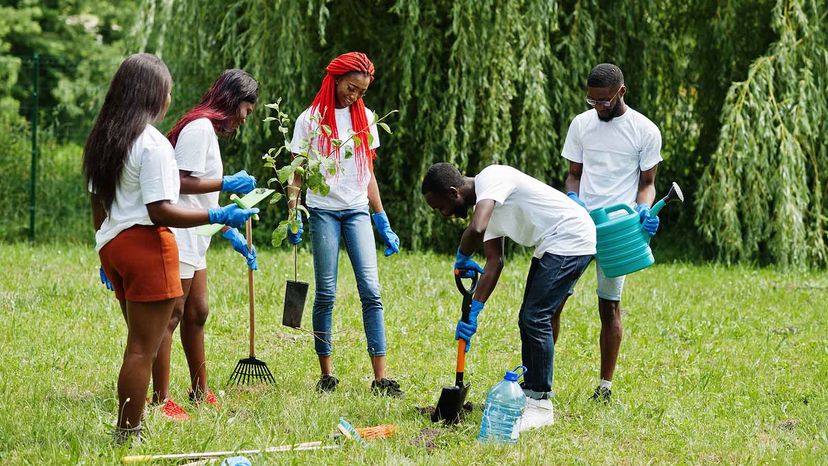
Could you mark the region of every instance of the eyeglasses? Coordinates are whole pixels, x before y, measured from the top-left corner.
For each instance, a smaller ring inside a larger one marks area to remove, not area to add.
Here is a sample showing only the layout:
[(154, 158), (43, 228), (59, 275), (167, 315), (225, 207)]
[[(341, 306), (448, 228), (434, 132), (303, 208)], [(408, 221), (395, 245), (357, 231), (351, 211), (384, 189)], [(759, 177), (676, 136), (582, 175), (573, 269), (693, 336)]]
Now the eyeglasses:
[(609, 108), (612, 102), (619, 93), (623, 86), (621, 86), (615, 94), (608, 100), (596, 100), (586, 97), (585, 100), (587, 104), (593, 107), (602, 106), (605, 108)]

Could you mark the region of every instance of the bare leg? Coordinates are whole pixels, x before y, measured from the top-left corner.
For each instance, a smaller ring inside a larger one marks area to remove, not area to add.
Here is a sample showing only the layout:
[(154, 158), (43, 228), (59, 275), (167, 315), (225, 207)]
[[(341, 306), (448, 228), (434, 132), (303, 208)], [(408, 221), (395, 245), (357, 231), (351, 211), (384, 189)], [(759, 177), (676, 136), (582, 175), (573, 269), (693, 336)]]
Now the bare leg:
[(323, 375), (332, 375), (332, 356), (318, 356), (322, 376)]
[(170, 397), (169, 389), (170, 381), (170, 365), (172, 336), (182, 317), (184, 310), (185, 300), (187, 299), (192, 279), (182, 279), (181, 282), (184, 295), (176, 299), (171, 316), (159, 348), (158, 353), (152, 368), (152, 376), (153, 388), (152, 403), (156, 404), (162, 402)]
[(206, 359), (204, 345), (204, 327), (209, 314), (207, 282), (207, 268), (195, 272), (184, 308), (183, 318), (180, 331), (182, 344), (187, 359), (191, 381), (191, 387), (196, 396), (200, 397), (207, 393), (207, 380)]
[(383, 378), (385, 378), (386, 358), (383, 354), (382, 356), (371, 356), (371, 362), (375, 380), (379, 381)]
[(126, 302), (128, 330), (126, 350), (118, 381), (119, 410), (118, 415), (118, 426), (122, 428), (128, 428), (140, 425), (144, 409), (146, 392), (149, 385), (152, 366), (164, 334), (164, 330), (170, 320), (175, 299), (148, 303)]
[(601, 378), (608, 381), (612, 380), (617, 360), (623, 333), (623, 329), (621, 319), (621, 314), (620, 301), (610, 301), (599, 298), (599, 311), (601, 322), (600, 344), (601, 358), (601, 367), (600, 374)]

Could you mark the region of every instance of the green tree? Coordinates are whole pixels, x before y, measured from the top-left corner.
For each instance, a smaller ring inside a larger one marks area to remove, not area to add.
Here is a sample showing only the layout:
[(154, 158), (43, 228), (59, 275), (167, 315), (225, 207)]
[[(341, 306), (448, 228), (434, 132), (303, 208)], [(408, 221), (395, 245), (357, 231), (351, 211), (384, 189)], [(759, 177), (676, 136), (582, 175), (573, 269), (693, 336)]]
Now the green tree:
[(768, 54), (754, 61), (745, 80), (731, 85), (722, 114), (722, 125), (717, 147), (700, 183), (705, 188), (699, 197), (697, 223), (704, 236), (715, 245), (721, 258), (728, 261), (759, 260), (794, 266), (826, 265), (826, 184), (822, 177), (828, 167), (828, 152), (824, 143), (828, 135), (828, 101), (824, 96), (828, 85), (828, 61), (826, 19), (828, 8), (824, 2), (813, 0), (779, 0), (773, 11), (773, 27), (779, 37)]
[[(136, 49), (156, 51), (170, 64), (177, 86), (173, 117), (194, 103), (223, 68), (242, 66), (261, 81), (263, 102), (282, 96), (285, 113), (297, 115), (311, 100), (321, 80), (325, 64), (335, 55), (351, 50), (365, 51), (374, 61), (378, 72), (365, 103), (381, 114), (394, 107), (401, 110), (394, 134), (383, 138), (376, 167), (386, 207), (397, 222), (398, 232), (410, 248), (451, 249), (463, 225), (436, 221), (419, 194), (422, 175), (433, 162), (449, 160), (471, 175), (491, 163), (511, 164), (560, 188), (568, 166), (559, 154), (570, 120), (584, 109), (585, 78), (594, 64), (613, 61), (626, 72), (629, 104), (651, 118), (662, 130), (664, 146), (657, 187), (663, 191), (673, 179), (683, 186), (691, 202), (663, 217), (676, 237), (699, 249), (704, 236), (718, 256), (736, 261), (765, 255), (770, 262), (824, 264), (819, 247), (789, 262), (790, 253), (764, 253), (770, 235), (742, 230), (746, 220), (738, 215), (726, 227), (707, 207), (719, 210), (723, 201), (719, 179), (712, 185), (702, 174), (722, 170), (723, 142), (734, 126), (733, 81), (752, 80), (767, 53), (784, 59), (772, 59), (774, 73), (792, 77), (784, 86), (774, 85), (773, 92), (795, 92), (793, 74), (809, 69), (813, 76), (802, 88), (807, 96), (821, 85), (819, 39), (825, 43), (825, 5), (813, 0), (668, 0), (653, 3), (634, 0), (452, 0), (299, 0), (291, 1), (233, 0), (173, 2), (142, 0), (142, 21), (134, 28)], [(262, 152), (276, 143), (267, 126), (254, 121), (226, 148), (229, 163), (253, 168)], [(764, 103), (766, 121), (784, 122), (805, 154), (821, 159), (802, 134), (825, 135), (814, 112), (807, 117), (809, 132), (796, 124), (784, 96), (773, 108)], [(807, 200), (788, 203), (788, 218), (796, 211), (803, 219), (824, 218), (823, 194), (808, 194)], [(801, 229), (777, 236), (782, 242), (816, 245), (821, 225), (805, 219)], [(759, 149), (766, 137), (755, 133), (756, 145), (739, 148), (742, 157), (767, 158)], [(823, 185), (793, 166), (787, 171), (810, 190)], [(770, 183), (766, 197), (787, 198), (782, 183)], [(727, 173), (730, 182), (747, 169), (749, 162)], [(778, 219), (750, 214), (751, 224)], [(754, 111), (757, 104), (752, 98), (744, 108)], [(187, 40), (180, 40), (180, 30), (188, 30)], [(777, 159), (789, 149), (780, 147)]]

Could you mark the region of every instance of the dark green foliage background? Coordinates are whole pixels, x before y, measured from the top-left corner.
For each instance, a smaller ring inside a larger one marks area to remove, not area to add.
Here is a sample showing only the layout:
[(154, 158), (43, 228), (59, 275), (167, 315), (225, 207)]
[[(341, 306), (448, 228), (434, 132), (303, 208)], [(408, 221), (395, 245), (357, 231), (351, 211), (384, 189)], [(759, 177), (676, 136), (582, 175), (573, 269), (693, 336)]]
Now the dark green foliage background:
[[(283, 107), (293, 118), (311, 102), (330, 58), (352, 49), (366, 52), (377, 65), (376, 80), (364, 100), (380, 114), (397, 108), (401, 112), (390, 122), (395, 134), (383, 137), (376, 167), (386, 209), (406, 249), (452, 250), (463, 225), (444, 222), (428, 210), (419, 193), (421, 178), (430, 163), (449, 160), (471, 175), (490, 163), (508, 163), (561, 189), (567, 168), (560, 152), (569, 121), (586, 108), (583, 99), (586, 74), (597, 62), (615, 62), (625, 71), (628, 104), (650, 117), (662, 129), (664, 162), (660, 165), (657, 187), (663, 193), (671, 181), (679, 182), (688, 198), (684, 206), (667, 208), (661, 216), (666, 228), (654, 241), (685, 256), (799, 266), (825, 266), (826, 185), (818, 177), (828, 169), (823, 141), (828, 135), (824, 79), (828, 69), (826, 3), (817, 0), (561, 1), (523, 0), (394, 0), (276, 0), (140, 0), (123, 47), (130, 52), (143, 50), (160, 54), (171, 68), (175, 81), (173, 108), (161, 129), (166, 129), (199, 98), (222, 69), (244, 67), (260, 80), (262, 103), (283, 98)], [(268, 110), (261, 106), (236, 138), (223, 144), (226, 171), (245, 168), (264, 180), (273, 176), (261, 165), (261, 154), (280, 140), (262, 121)], [(279, 215), (266, 215), (264, 221), (275, 222)], [(265, 242), (269, 228), (259, 228)]]

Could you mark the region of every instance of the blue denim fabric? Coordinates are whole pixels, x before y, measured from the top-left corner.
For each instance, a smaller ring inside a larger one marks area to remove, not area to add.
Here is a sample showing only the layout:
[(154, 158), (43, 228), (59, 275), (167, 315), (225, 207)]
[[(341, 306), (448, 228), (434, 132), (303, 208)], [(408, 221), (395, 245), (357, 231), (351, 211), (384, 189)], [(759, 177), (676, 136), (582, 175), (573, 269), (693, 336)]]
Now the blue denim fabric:
[(533, 257), (528, 275), (523, 301), (519, 315), (519, 324), (522, 347), (522, 363), (527, 369), (522, 386), (526, 395), (536, 399), (547, 398), (552, 395), (554, 351), (554, 343), (552, 329), (552, 319), (560, 305), (567, 296), (568, 292), (581, 276), (591, 260), (593, 256), (562, 256), (546, 253), (539, 259)]
[(312, 243), (315, 278), (315, 293), (312, 316), (316, 354), (320, 356), (327, 356), (332, 354), (332, 313), (335, 300), (338, 271), (338, 261), (341, 239), (349, 256), (355, 275), (362, 307), (364, 331), (366, 335), (368, 353), (372, 356), (383, 356), (386, 352), (383, 305), (381, 301), (377, 265), (376, 247), (370, 218), (367, 207), (363, 209), (353, 209), (338, 211), (319, 209), (310, 209), (310, 227)]

